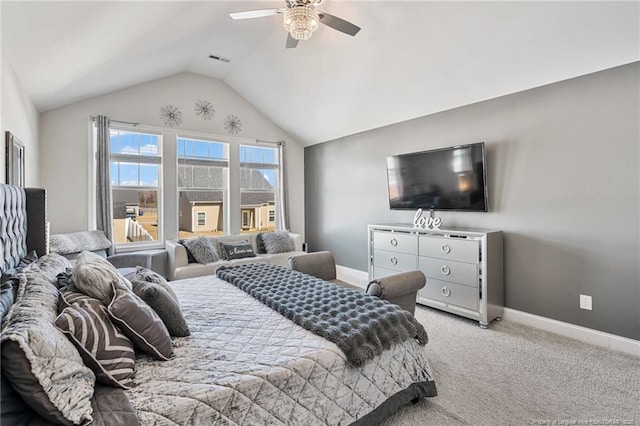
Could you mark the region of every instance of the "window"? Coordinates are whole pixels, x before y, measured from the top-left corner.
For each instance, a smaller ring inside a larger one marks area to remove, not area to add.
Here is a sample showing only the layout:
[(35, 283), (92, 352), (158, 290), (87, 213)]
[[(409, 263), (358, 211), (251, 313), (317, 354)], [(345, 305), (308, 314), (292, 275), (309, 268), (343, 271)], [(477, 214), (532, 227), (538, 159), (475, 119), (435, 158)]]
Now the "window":
[(199, 227), (206, 226), (206, 212), (200, 211), (198, 212), (197, 213), (197, 224)]
[(113, 225), (115, 243), (119, 245), (124, 244), (159, 240), (162, 221), (158, 200), (161, 193), (161, 172), (162, 168), (161, 145), (162, 137), (158, 134), (112, 128), (110, 128), (110, 173), (112, 189)]
[(224, 214), (228, 197), (227, 190), (229, 147), (227, 143), (215, 141), (190, 138), (178, 136), (177, 142), (178, 174), (178, 210), (179, 214), (178, 223), (178, 233), (180, 238), (187, 238), (199, 235), (215, 235), (224, 233)]
[[(277, 147), (272, 147), (240, 145), (240, 199), (242, 215), (242, 232), (248, 232), (271, 231), (275, 230), (275, 220), (276, 196), (279, 168)], [(273, 221), (271, 216), (273, 211)]]

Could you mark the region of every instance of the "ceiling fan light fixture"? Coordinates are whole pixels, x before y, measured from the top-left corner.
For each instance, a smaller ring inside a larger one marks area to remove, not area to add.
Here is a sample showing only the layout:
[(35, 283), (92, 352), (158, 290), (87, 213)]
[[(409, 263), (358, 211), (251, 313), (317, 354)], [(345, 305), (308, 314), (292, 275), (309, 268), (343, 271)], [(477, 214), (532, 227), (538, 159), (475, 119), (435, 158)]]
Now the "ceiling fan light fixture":
[(284, 13), (284, 27), (295, 40), (308, 40), (311, 36), (313, 32), (317, 30), (320, 20), (319, 16), (314, 7), (309, 4), (304, 5), (298, 5), (287, 9)]

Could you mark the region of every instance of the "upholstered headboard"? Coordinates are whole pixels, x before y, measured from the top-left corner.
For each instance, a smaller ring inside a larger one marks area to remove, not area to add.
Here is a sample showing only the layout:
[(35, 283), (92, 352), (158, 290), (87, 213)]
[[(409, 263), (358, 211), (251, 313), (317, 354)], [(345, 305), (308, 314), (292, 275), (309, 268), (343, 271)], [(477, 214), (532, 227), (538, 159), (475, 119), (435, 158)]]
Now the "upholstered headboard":
[(0, 271), (4, 271), (13, 267), (30, 251), (35, 250), (39, 256), (45, 255), (47, 250), (46, 219), (46, 191), (42, 189), (30, 188), (26, 189), (16, 186), (4, 184), (0, 184)]

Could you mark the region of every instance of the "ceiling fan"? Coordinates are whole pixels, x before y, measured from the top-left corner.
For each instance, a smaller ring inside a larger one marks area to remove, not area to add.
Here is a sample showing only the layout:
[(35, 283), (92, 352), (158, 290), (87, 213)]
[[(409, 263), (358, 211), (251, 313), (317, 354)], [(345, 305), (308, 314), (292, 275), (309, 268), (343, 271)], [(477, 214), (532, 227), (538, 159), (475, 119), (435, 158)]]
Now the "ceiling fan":
[(360, 31), (361, 28), (343, 19), (315, 9), (325, 0), (285, 0), (285, 7), (277, 9), (267, 9), (230, 13), (230, 17), (235, 20), (256, 18), (284, 14), (284, 26), (289, 33), (287, 39), (286, 48), (295, 48), (300, 40), (308, 40), (321, 23), (346, 34), (354, 36)]

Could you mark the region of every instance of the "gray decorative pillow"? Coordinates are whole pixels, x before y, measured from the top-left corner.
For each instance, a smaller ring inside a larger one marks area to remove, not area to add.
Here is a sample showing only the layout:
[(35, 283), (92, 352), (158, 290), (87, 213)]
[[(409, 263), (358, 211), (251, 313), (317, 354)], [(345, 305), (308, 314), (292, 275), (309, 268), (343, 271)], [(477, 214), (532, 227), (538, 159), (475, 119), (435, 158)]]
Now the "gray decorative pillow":
[(112, 320), (129, 339), (133, 342), (135, 347), (147, 354), (159, 360), (169, 360), (173, 354), (173, 349), (171, 339), (166, 327), (154, 310), (130, 290), (119, 287), (114, 283), (113, 288), (114, 297), (108, 308), (109, 315)]
[(68, 260), (56, 254), (49, 254), (27, 266), (19, 275), (20, 284), (15, 304), (6, 316), (0, 340), (1, 342), (2, 370), (11, 385), (33, 409), (50, 422), (58, 424), (83, 424), (92, 422), (91, 398), (94, 391), (95, 376), (91, 370), (85, 366), (76, 348), (54, 325), (57, 312), (58, 290), (55, 284), (56, 276), (70, 266)]
[(84, 251), (78, 255), (71, 277), (74, 285), (77, 290), (89, 296), (99, 300), (106, 306), (113, 300), (112, 283), (121, 288), (132, 289), (131, 283), (120, 274), (115, 267), (104, 258), (94, 253), (88, 251)]
[(182, 240), (182, 243), (198, 263), (205, 264), (218, 261), (219, 257), (214, 246), (209, 239), (203, 236)]
[(106, 385), (128, 389), (134, 374), (135, 351), (132, 343), (112, 322), (109, 318), (106, 307), (98, 300), (80, 293), (70, 292), (62, 292), (61, 297), (63, 308), (55, 321), (56, 327), (63, 332), (76, 347), (84, 362), (95, 374), (98, 382)]
[(178, 242), (181, 245), (185, 248), (187, 255), (188, 264), (189, 263), (198, 263), (189, 249), (185, 243), (186, 239), (179, 239)]
[(160, 318), (166, 327), (170, 335), (176, 337), (182, 337), (189, 336), (190, 332), (175, 295), (170, 294), (164, 287), (156, 283), (134, 279), (132, 282), (134, 293), (138, 296), (152, 308)]
[(74, 253), (84, 251), (93, 251), (106, 249), (112, 246), (111, 242), (105, 235), (103, 231), (97, 230), (85, 231), (73, 233), (51, 235), (49, 241), (49, 248), (51, 252), (62, 254)]
[(239, 242), (220, 242), (220, 250), (224, 259), (229, 260), (245, 258), (250, 257), (256, 257), (256, 256), (251, 245), (248, 241), (243, 241)]
[[(149, 269), (139, 266), (138, 266), (134, 275), (132, 279), (132, 285), (134, 280), (145, 281), (150, 283), (154, 283), (159, 285), (163, 288), (178, 302), (178, 298), (171, 286), (163, 276)], [(135, 293), (135, 286), (133, 289)]]
[(290, 252), (295, 250), (295, 246), (293, 241), (291, 237), (288, 232), (284, 231), (275, 232), (267, 233), (263, 234), (262, 238), (265, 246), (266, 254), (272, 254)]
[(267, 252), (266, 251), (263, 238), (264, 233), (258, 233), (256, 236), (256, 252), (259, 254), (264, 254)]

